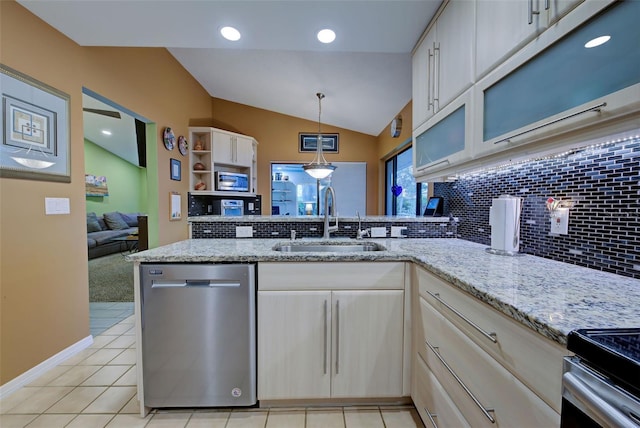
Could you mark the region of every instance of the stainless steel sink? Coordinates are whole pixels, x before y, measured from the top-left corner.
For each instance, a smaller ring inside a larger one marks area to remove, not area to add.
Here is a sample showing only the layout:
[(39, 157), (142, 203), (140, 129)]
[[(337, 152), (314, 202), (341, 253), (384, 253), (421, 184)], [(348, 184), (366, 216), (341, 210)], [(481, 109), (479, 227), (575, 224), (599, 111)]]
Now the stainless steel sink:
[(307, 243), (276, 244), (272, 250), (283, 252), (339, 252), (341, 253), (377, 251), (383, 251), (387, 249), (383, 246), (373, 242), (354, 242), (334, 243), (311, 242)]

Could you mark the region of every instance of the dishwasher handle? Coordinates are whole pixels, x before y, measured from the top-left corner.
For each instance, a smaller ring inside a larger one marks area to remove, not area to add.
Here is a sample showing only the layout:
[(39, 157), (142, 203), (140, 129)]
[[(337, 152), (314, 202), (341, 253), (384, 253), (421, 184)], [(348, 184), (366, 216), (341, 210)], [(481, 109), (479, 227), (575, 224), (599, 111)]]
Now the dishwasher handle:
[(169, 288), (192, 287), (208, 287), (212, 288), (225, 287), (240, 287), (240, 282), (236, 282), (224, 280), (184, 280), (180, 281), (170, 280), (153, 280), (151, 288)]

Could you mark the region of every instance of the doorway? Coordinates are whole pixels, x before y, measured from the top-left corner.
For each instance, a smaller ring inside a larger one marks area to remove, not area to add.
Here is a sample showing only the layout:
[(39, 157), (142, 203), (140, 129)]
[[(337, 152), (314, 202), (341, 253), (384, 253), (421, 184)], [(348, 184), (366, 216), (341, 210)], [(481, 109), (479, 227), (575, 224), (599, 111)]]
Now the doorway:
[[(86, 189), (87, 231), (90, 313), (90, 330), (93, 335), (99, 334), (133, 314), (133, 265), (124, 259), (124, 255), (133, 248), (147, 248), (149, 244), (149, 217), (137, 217), (141, 214), (154, 217), (158, 215), (148, 208), (157, 206), (157, 189), (150, 189), (156, 181), (153, 177), (157, 175), (157, 167), (147, 168), (147, 164), (157, 166), (154, 140), (155, 126), (146, 119), (88, 89), (83, 88), (83, 113), (84, 157)], [(113, 218), (121, 214), (126, 228), (113, 223)], [(144, 233), (139, 233), (141, 226)], [(129, 238), (133, 241), (123, 241)]]

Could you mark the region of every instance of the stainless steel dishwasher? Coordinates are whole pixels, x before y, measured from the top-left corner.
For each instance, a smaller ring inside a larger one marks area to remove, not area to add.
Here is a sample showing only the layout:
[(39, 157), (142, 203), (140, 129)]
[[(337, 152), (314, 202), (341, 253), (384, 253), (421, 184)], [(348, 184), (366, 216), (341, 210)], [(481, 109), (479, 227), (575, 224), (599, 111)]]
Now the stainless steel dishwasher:
[(192, 407), (248, 406), (256, 404), (256, 317), (255, 264), (141, 264), (141, 302), (144, 405), (150, 407)]

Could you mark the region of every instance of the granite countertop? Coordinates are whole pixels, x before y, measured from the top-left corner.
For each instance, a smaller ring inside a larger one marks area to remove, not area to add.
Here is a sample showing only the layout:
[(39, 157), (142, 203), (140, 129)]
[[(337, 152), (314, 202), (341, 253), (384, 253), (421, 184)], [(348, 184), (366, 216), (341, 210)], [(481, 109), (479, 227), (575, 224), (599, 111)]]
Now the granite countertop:
[[(139, 262), (264, 262), (282, 261), (303, 262), (338, 261), (411, 261), (476, 297), (503, 313), (555, 342), (565, 345), (567, 333), (577, 328), (609, 328), (640, 327), (640, 313), (637, 309), (640, 298), (640, 280), (630, 278), (529, 255), (513, 257), (490, 254), (485, 251), (486, 246), (458, 239), (365, 239), (365, 241), (378, 243), (386, 247), (387, 251), (353, 253), (284, 253), (272, 250), (277, 243), (292, 242), (279, 239), (192, 239), (178, 242), (127, 256), (127, 260)], [(295, 242), (318, 241), (322, 239), (304, 239)], [(345, 242), (349, 239), (332, 239), (331, 242)]]

